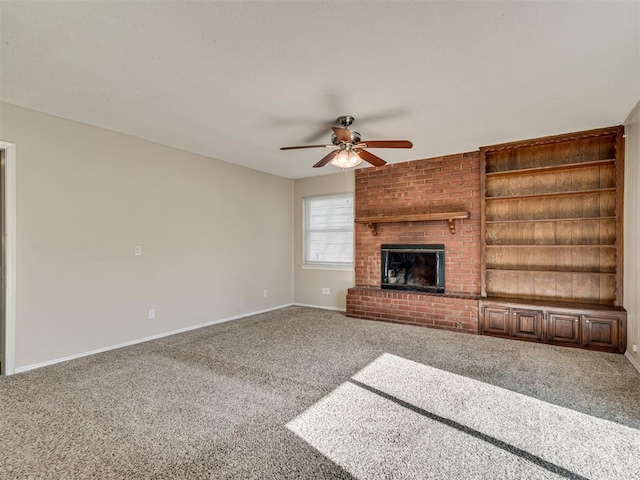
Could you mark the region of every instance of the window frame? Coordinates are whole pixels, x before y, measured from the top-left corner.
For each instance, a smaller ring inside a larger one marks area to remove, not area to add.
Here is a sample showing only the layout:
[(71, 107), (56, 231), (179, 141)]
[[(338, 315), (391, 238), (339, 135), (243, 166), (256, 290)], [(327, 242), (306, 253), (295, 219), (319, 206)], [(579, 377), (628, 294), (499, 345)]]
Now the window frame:
[[(315, 199), (337, 197), (347, 197), (351, 199), (352, 206), (353, 210), (352, 217), (355, 218), (355, 196), (354, 192), (344, 192), (340, 193), (313, 195), (302, 197), (302, 256), (301, 269), (329, 270), (348, 271), (353, 271), (355, 262), (355, 222), (351, 223), (352, 243), (352, 254), (350, 263), (315, 261), (317, 262), (307, 260), (308, 246), (308, 233), (312, 230), (308, 229), (309, 215), (308, 211), (310, 201)], [(336, 230), (339, 231), (347, 231), (346, 227), (344, 230)], [(316, 229), (316, 231), (322, 231), (322, 229)]]

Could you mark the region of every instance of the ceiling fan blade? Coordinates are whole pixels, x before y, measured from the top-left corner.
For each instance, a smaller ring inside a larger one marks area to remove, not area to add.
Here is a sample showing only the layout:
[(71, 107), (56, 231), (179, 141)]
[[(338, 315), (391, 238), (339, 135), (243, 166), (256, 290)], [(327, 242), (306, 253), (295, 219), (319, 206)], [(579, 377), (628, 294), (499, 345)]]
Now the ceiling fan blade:
[(290, 150), (296, 149), (317, 148), (335, 148), (335, 145), (327, 145), (323, 144), (321, 145), (315, 145), (297, 146), (281, 147), (280, 150)]
[(364, 160), (373, 165), (377, 167), (380, 166), (385, 165), (387, 162), (373, 154), (362, 149), (358, 148), (359, 149), (354, 149), (357, 154)]
[(338, 154), (340, 150), (334, 150), (320, 160), (320, 161), (313, 165), (313, 168), (317, 168), (322, 167), (328, 163)]
[(351, 136), (351, 132), (347, 129), (340, 127), (332, 127), (332, 129), (336, 135), (339, 141), (344, 142), (351, 142), (352, 138)]
[(379, 140), (377, 141), (362, 141), (356, 145), (357, 147), (366, 148), (412, 148), (413, 146), (412, 142), (405, 140)]

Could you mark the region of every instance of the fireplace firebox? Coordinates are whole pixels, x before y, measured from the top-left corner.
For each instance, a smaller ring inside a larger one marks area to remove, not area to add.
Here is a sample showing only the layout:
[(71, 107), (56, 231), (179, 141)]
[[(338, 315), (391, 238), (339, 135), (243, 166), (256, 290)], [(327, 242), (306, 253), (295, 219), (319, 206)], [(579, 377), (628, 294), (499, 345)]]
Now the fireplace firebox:
[(427, 245), (384, 244), (381, 247), (381, 263), (382, 269), (381, 288), (386, 289), (418, 291), (437, 293), (445, 293), (445, 250), (443, 244)]

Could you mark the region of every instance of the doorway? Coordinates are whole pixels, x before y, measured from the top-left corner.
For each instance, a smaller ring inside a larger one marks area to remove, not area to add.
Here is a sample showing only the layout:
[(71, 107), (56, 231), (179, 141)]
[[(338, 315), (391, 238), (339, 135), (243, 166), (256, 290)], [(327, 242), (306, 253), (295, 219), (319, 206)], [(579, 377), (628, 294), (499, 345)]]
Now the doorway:
[(0, 375), (12, 375), (15, 371), (15, 278), (16, 262), (15, 258), (16, 192), (16, 147), (14, 143), (0, 141)]

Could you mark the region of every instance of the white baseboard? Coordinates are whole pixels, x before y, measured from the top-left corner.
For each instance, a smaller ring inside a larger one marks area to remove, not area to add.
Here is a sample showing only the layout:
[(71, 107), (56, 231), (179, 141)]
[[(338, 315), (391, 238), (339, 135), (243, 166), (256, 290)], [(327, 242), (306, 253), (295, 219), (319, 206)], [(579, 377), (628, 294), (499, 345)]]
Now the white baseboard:
[(299, 303), (293, 303), (294, 306), (298, 306), (314, 308), (329, 310), (335, 311), (346, 312), (346, 309), (344, 308), (329, 307), (325, 306), (307, 304)]
[(630, 355), (628, 351), (625, 354), (625, 356), (636, 369), (640, 372), (640, 364)]
[(158, 334), (151, 336), (101, 348), (85, 352), (24, 366), (15, 368), (15, 374), (20, 373), (51, 365), (68, 361), (112, 350), (137, 344), (189, 331), (213, 325), (243, 318), (280, 309), (294, 305), (293, 303), (289, 303), (266, 309), (221, 319), (175, 330)]

